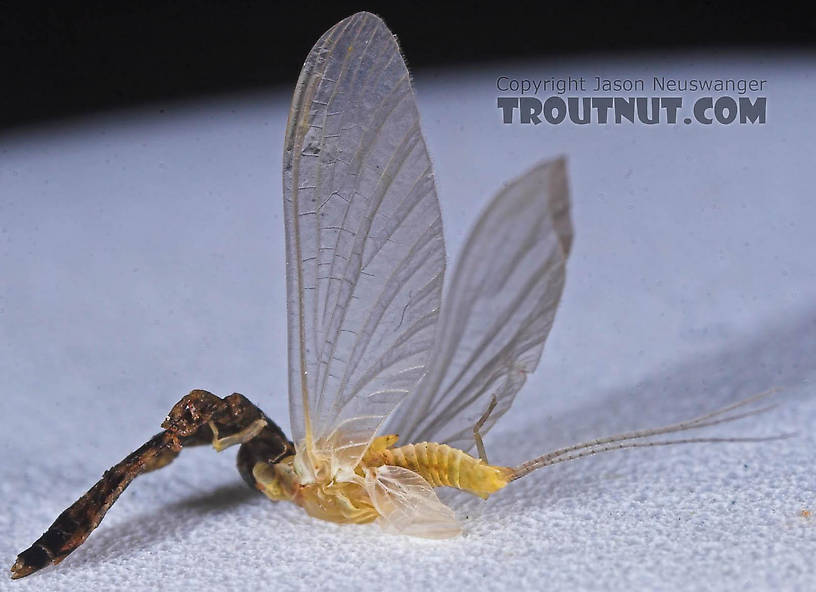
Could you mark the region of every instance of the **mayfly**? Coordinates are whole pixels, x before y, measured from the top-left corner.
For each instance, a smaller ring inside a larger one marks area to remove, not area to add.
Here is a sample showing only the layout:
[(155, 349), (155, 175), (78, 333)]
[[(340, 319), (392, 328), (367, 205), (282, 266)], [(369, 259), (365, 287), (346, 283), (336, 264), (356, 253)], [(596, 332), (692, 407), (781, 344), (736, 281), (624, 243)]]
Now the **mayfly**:
[(758, 412), (739, 410), (756, 397), (678, 424), (608, 437), (556, 450), (515, 467), (488, 464), (481, 436), (507, 411), (528, 375), (537, 365), (565, 283), (565, 266), (573, 239), (565, 160), (543, 162), (505, 186), (493, 199), (469, 235), (442, 304), (445, 251), (440, 208), (409, 75), (394, 36), (377, 16), (361, 12), (338, 23), (322, 36), (308, 55), (296, 86), (285, 138), (283, 177), (287, 270), (289, 393), (292, 439), (245, 397), (237, 393), (223, 398), (195, 389), (173, 407), (157, 435), (105, 473), (99, 482), (57, 518), (48, 531), (18, 557), (10, 571), (15, 579), (62, 560), (83, 542), (135, 476), (168, 465), (185, 446), (211, 444), (218, 450), (238, 444), (237, 464), (244, 481), (273, 500), (291, 500), (314, 517), (341, 523), (379, 522), (387, 531), (426, 537), (452, 537), (462, 530), (452, 510), (437, 497), (436, 487), (449, 486), (485, 498), (538, 468), (613, 449), (692, 442), (734, 441), (739, 439), (693, 438), (656, 441), (649, 437), (722, 423)]

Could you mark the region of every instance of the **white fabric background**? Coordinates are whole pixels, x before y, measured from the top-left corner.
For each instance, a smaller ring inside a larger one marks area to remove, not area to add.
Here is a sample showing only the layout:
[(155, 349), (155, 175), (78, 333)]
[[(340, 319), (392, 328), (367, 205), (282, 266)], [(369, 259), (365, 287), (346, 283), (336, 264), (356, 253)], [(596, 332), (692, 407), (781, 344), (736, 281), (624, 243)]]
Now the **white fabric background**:
[[(273, 504), (246, 488), (234, 468), (234, 451), (187, 450), (172, 466), (136, 480), (86, 543), (61, 565), (17, 582), (0, 577), (2, 590), (242, 590), (389, 589), (644, 590), (810, 590), (816, 580), (816, 517), (816, 478), (814, 472), (816, 405), (816, 201), (813, 194), (815, 69), (811, 57), (764, 52), (703, 54), (487, 65), (468, 71), (425, 71), (415, 74), (424, 129), (436, 170), (451, 264), (479, 210), (502, 183), (542, 158), (568, 154), (576, 234), (563, 301), (538, 371), (485, 442), (492, 462), (514, 464), (558, 446), (615, 432), (673, 422), (777, 385), (783, 387), (777, 410), (707, 434), (768, 435), (797, 431), (797, 438), (766, 443), (684, 446), (609, 454), (553, 467), (510, 485), (487, 503), (465, 500), (466, 535), (441, 543), (388, 536), (374, 526), (339, 526), (313, 520), (292, 504)], [(0, 138), (0, 484), (0, 555), (6, 566), (109, 467), (152, 435), (173, 403), (192, 388), (245, 393), (287, 429), (283, 228), (280, 188), (281, 144), (291, 88), (279, 92), (156, 105), (82, 119)], [(769, 122), (763, 126), (502, 126), (496, 106), (495, 77), (504, 74), (541, 78), (558, 75), (755, 77), (768, 79)]]

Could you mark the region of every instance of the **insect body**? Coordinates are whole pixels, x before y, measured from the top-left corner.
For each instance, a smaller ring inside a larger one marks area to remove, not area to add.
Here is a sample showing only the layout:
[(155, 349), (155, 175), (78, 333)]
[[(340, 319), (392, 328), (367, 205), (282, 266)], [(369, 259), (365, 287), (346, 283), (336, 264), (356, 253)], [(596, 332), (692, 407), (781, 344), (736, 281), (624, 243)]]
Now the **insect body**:
[[(388, 448), (397, 438), (394, 434), (376, 438), (355, 469), (354, 475), (344, 481), (302, 483), (294, 466), (294, 457), (289, 457), (269, 470), (267, 465), (261, 465), (255, 476), (259, 489), (272, 499), (293, 501), (304, 507), (309, 514), (317, 518), (342, 523), (366, 523), (383, 516), (391, 516), (393, 509), (388, 506), (387, 495), (379, 490), (378, 482), (399, 484), (401, 488), (415, 488), (428, 497), (432, 487), (453, 487), (484, 498), (504, 487), (513, 476), (513, 469), (507, 467), (491, 466), (461, 450), (442, 444), (424, 442), (393, 448)], [(448, 536), (458, 533), (459, 529), (452, 514), (440, 503), (435, 509), (448, 519), (436, 528), (419, 532), (417, 523), (404, 526), (415, 533), (427, 536)]]
[(103, 475), (102, 479), (62, 515), (11, 567), (15, 579), (63, 559), (84, 541), (122, 491), (137, 475), (168, 465), (183, 447), (210, 443), (218, 450), (238, 444), (238, 469), (246, 482), (272, 499), (294, 501), (315, 517), (341, 523), (379, 522), (388, 531), (430, 537), (450, 537), (461, 531), (452, 510), (438, 499), (434, 487), (454, 487), (484, 498), (539, 467), (613, 449), (718, 440), (709, 438), (657, 441), (642, 438), (712, 425), (755, 412), (728, 413), (754, 398), (679, 424), (599, 439), (554, 451), (513, 468), (488, 464), (481, 437), (508, 408), (539, 359), (564, 286), (565, 267), (573, 236), (564, 159), (543, 162), (505, 186), (493, 199), (471, 232), (442, 302), (446, 258), (439, 204), (408, 72), (393, 35), (377, 16), (362, 12), (340, 22), (323, 35), (307, 57), (295, 90), (285, 138), (283, 176), (286, 241), (290, 420), (292, 441), (250, 401), (238, 393), (222, 398), (202, 390), (192, 391), (173, 407), (159, 434)]

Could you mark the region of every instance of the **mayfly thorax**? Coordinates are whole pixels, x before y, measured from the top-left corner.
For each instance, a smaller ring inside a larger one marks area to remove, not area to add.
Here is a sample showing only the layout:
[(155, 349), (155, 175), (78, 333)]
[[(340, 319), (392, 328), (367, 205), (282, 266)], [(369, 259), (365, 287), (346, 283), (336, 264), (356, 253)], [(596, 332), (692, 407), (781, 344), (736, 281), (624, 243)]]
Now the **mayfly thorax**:
[(15, 579), (62, 560), (85, 540), (134, 477), (170, 464), (183, 447), (210, 444), (218, 450), (238, 444), (237, 467), (247, 484), (272, 499), (292, 501), (317, 518), (344, 523), (379, 522), (387, 531), (434, 538), (452, 537), (462, 531), (452, 510), (437, 497), (435, 487), (454, 487), (484, 499), (537, 468), (609, 450), (690, 442), (747, 441), (751, 438), (694, 438), (655, 440), (650, 437), (731, 421), (762, 410), (740, 410), (764, 394), (674, 425), (610, 436), (556, 450), (515, 467), (489, 464), (481, 438), (504, 413), (539, 361), (565, 283), (565, 268), (573, 237), (565, 159), (542, 162), (504, 186), (485, 209), (468, 237), (442, 299), (446, 259), (441, 215), (431, 165), (408, 72), (392, 32), (374, 15), (360, 12), (338, 23), (321, 37), (307, 57), (295, 89), (284, 144), (283, 191), (286, 236), (289, 382), (291, 438), (242, 394), (221, 397), (195, 389), (172, 408), (159, 433), (104, 474), (101, 480), (59, 517), (40, 539), (19, 555), (11, 571)]

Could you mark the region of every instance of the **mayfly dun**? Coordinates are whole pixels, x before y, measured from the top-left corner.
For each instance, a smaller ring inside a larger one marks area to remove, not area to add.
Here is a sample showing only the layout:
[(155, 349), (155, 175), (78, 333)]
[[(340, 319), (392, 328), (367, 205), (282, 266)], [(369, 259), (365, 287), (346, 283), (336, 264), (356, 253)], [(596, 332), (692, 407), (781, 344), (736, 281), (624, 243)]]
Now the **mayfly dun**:
[(760, 440), (748, 438), (693, 438), (657, 440), (652, 437), (731, 421), (760, 411), (745, 408), (762, 394), (684, 422), (599, 439), (556, 450), (517, 466), (489, 465), (481, 438), (508, 409), (529, 373), (536, 368), (564, 286), (566, 262), (573, 238), (565, 159), (542, 162), (506, 185), (492, 200), (469, 235), (442, 302), (446, 257), (439, 203), (408, 72), (395, 38), (378, 17), (360, 12), (338, 23), (322, 36), (307, 57), (295, 89), (285, 137), (283, 177), (287, 270), (289, 396), (292, 439), (242, 394), (221, 397), (194, 389), (172, 408), (159, 433), (104, 474), (100, 481), (63, 513), (41, 537), (17, 557), (10, 574), (16, 579), (60, 561), (82, 544), (134, 477), (170, 464), (183, 447), (210, 444), (219, 450), (238, 444), (237, 467), (247, 484), (273, 500), (293, 501), (313, 517), (341, 523), (377, 522), (389, 532), (436, 538), (452, 537), (462, 530), (452, 510), (438, 498), (434, 488), (451, 487), (485, 498), (538, 468), (610, 450), (681, 443)]

